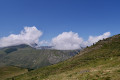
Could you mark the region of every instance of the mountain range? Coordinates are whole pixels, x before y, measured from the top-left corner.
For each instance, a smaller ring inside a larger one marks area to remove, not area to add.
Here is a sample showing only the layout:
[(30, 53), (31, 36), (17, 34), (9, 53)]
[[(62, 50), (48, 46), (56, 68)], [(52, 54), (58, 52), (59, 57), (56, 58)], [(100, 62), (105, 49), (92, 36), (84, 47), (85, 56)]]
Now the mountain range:
[[(119, 80), (120, 78), (120, 54), (120, 34), (116, 35), (115, 35), (106, 39), (101, 40), (89, 47), (87, 47), (79, 51), (78, 50), (72, 51), (64, 51), (45, 49), (35, 49), (27, 45), (22, 45), (5, 48), (4, 48), (0, 50), (0, 54), (1, 58), (0, 59), (1, 63), (0, 65), (5, 65), (2, 67), (0, 67), (0, 76), (1, 80), (44, 80)], [(33, 66), (35, 63), (31, 64), (29, 63), (29, 59), (31, 63), (31, 61), (34, 61), (34, 59), (37, 59), (36, 61), (39, 62), (42, 58), (42, 62), (44, 63), (40, 64), (45, 66)], [(40, 56), (39, 60), (36, 56), (35, 55), (39, 54), (40, 53), (39, 58)], [(29, 70), (27, 66), (31, 66), (30, 69), (35, 69), (33, 70)], [(19, 60), (21, 63), (21, 65), (18, 65), (17, 61), (20, 64)], [(52, 64), (46, 65), (45, 65), (48, 62)], [(49, 55), (49, 57), (47, 56), (46, 58), (46, 54)], [(24, 55), (20, 55), (23, 53), (24, 51)], [(31, 55), (31, 58), (27, 57)], [(56, 57), (58, 56), (61, 56), (60, 58)], [(14, 66), (10, 66), (11, 63)], [(50, 54), (51, 55), (53, 56), (51, 58)], [(56, 61), (60, 59), (60, 61)], [(12, 49), (12, 50), (10, 49), (11, 47)], [(12, 61), (9, 60), (13, 59), (12, 60)], [(26, 62), (27, 60), (28, 62), (28, 63)], [(13, 49), (16, 48), (18, 49)], [(48, 52), (50, 53), (45, 53)], [(79, 52), (78, 54), (76, 53)], [(34, 57), (32, 58), (33, 55)], [(23, 61), (21, 61), (22, 60), (23, 58)], [(44, 53), (44, 57), (43, 55)], [(68, 56), (69, 54), (69, 58)], [(66, 57), (67, 55), (67, 59)], [(64, 61), (63, 59), (64, 57)], [(52, 58), (52, 62), (51, 60)], [(7, 68), (6, 66), (7, 64)]]
[(22, 45), (12, 46), (11, 46), (0, 49), (0, 67), (7, 66), (16, 66), (24, 68), (33, 69), (34, 69), (46, 66), (60, 62), (72, 57), (73, 56), (77, 54), (80, 50), (57, 50), (51, 49), (50, 50), (51, 46), (42, 46), (38, 49), (37, 47), (37, 49), (30, 46), (29, 45), (21, 44)]
[(120, 35), (116, 35), (109, 38), (98, 41), (97, 43), (92, 45), (93, 46), (88, 47), (81, 51), (77, 54), (71, 58), (67, 60), (56, 64), (41, 68), (31, 71), (28, 72), (24, 74), (14, 77), (7, 79), (10, 80), (119, 80), (120, 78), (120, 44)]

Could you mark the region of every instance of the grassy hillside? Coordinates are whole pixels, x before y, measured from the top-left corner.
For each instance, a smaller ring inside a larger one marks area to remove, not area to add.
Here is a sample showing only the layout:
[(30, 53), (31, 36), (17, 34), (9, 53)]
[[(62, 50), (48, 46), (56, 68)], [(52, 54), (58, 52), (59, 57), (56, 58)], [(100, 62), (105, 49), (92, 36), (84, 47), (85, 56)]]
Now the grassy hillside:
[(33, 48), (27, 45), (19, 45), (17, 46), (7, 47), (0, 50), (0, 67), (7, 66), (17, 66), (21, 67), (26, 68), (34, 69), (46, 66), (57, 63), (61, 61), (63, 61), (73, 56), (78, 53), (78, 50), (72, 51), (63, 51), (57, 50), (43, 49), (45, 50), (37, 49)]
[(12, 66), (7, 66), (5, 67), (0, 67), (0, 80), (4, 80), (4, 79), (8, 78), (22, 74), (26, 73), (27, 72), (29, 71), (26, 69), (21, 68)]
[[(94, 45), (85, 49), (82, 51), (77, 55), (72, 58), (60, 63), (46, 67), (34, 70), (22, 75), (15, 77), (12, 78), (15, 80), (120, 80), (120, 46), (120, 35), (116, 35), (116, 36), (111, 37), (100, 41)], [(10, 78), (9, 80), (11, 80)]]

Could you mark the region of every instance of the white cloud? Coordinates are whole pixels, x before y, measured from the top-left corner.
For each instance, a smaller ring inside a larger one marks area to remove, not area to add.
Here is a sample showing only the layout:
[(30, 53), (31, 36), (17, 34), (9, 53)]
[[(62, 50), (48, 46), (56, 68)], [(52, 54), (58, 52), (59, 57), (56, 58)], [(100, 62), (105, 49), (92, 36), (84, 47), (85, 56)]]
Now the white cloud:
[(45, 40), (43, 40), (39, 42), (38, 45), (39, 46), (43, 45), (41, 46), (47, 46), (48, 45), (49, 47), (50, 44), (51, 43)]
[(69, 32), (63, 32), (63, 33), (58, 35), (58, 36), (52, 39), (52, 45), (53, 45), (55, 49), (64, 50), (68, 50), (79, 49), (80, 47), (80, 45), (83, 41), (83, 39), (78, 36), (78, 34), (71, 31)]
[(110, 36), (110, 32), (107, 32), (102, 35), (98, 36), (89, 36), (89, 39), (86, 41), (82, 41), (84, 40), (80, 37), (79, 36), (78, 34), (71, 31), (72, 32), (64, 32), (61, 34), (60, 34), (56, 37), (52, 39), (52, 45), (53, 45), (55, 49), (62, 50), (69, 50), (80, 49), (80, 47), (84, 47), (92, 45), (94, 43), (98, 42), (98, 41), (109, 37)]
[(102, 35), (98, 36), (89, 36), (89, 37), (88, 41), (84, 41), (83, 46), (89, 46), (93, 44), (94, 43), (99, 42), (97, 41), (102, 40), (109, 37), (111, 34), (110, 32), (107, 32)]
[(7, 37), (4, 37), (0, 39), (0, 47), (4, 47), (16, 45), (22, 44), (26, 44), (30, 45), (36, 43), (40, 42), (39, 41), (39, 39), (42, 34), (42, 32), (38, 30), (35, 26), (31, 27), (24, 27), (24, 30), (21, 31), (20, 34), (15, 35), (17, 34), (12, 34)]
[(89, 36), (88, 40), (86, 41), (83, 40), (83, 38), (79, 37), (78, 33), (75, 33), (71, 31), (69, 32), (64, 32), (55, 37), (50, 41), (52, 42), (45, 41), (47, 40), (39, 41), (39, 39), (42, 35), (42, 32), (39, 30), (34, 26), (32, 27), (24, 27), (24, 30), (21, 31), (20, 34), (12, 34), (7, 37), (0, 38), (0, 47), (4, 47), (17, 45), (24, 44), (31, 45), (35, 43), (38, 44), (38, 47), (42, 45), (54, 46), (54, 49), (63, 50), (69, 50), (80, 49), (82, 47), (90, 46), (94, 43), (98, 42), (98, 41), (109, 37), (111, 33), (109, 32), (104, 33), (103, 35), (97, 36)]

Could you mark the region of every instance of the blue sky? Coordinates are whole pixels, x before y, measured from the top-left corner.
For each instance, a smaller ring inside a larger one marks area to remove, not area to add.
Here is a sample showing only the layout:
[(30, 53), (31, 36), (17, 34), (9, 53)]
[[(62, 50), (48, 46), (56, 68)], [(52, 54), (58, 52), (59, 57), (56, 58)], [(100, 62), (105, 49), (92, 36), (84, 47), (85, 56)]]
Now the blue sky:
[(0, 37), (7, 36), (12, 33), (14, 34), (18, 34), (25, 26), (35, 26), (40, 30), (44, 33), (43, 34), (41, 38), (41, 40), (51, 40), (51, 38), (55, 37), (63, 32), (73, 31), (74, 32), (78, 33), (80, 37), (82, 37), (87, 40), (89, 35), (93, 35), (94, 36), (102, 34), (105, 32), (111, 32), (112, 35), (119, 34), (120, 32), (120, 1), (118, 0), (0, 0)]

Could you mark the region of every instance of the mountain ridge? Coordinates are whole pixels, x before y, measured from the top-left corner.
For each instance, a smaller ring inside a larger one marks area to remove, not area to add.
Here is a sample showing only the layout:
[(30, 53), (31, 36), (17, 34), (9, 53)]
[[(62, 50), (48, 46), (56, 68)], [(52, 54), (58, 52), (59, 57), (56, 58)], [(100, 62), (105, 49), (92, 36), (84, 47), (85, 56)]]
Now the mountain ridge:
[(30, 46), (29, 45), (21, 44), (22, 45), (11, 46), (3, 48), (0, 51), (0, 67), (8, 65), (6, 66), (17, 66), (25, 68), (34, 69), (46, 66), (53, 64), (55, 64), (59, 62), (63, 61), (75, 55), (80, 51), (78, 50), (74, 50), (64, 51), (60, 50), (48, 49), (37, 49)]
[(113, 36), (109, 38), (98, 41), (97, 43), (92, 45), (93, 46), (88, 47), (83, 50), (78, 54), (71, 58), (63, 62), (61, 62), (57, 64), (46, 67), (41, 68), (36, 70), (34, 70), (23, 75), (18, 76), (13, 78), (13, 79), (18, 80), (24, 79), (25, 80), (29, 79), (32, 80), (32, 79), (39, 80), (67, 80), (65, 79), (74, 80), (119, 80), (120, 78), (119, 74), (120, 70), (120, 62), (119, 64), (120, 58), (120, 34)]

